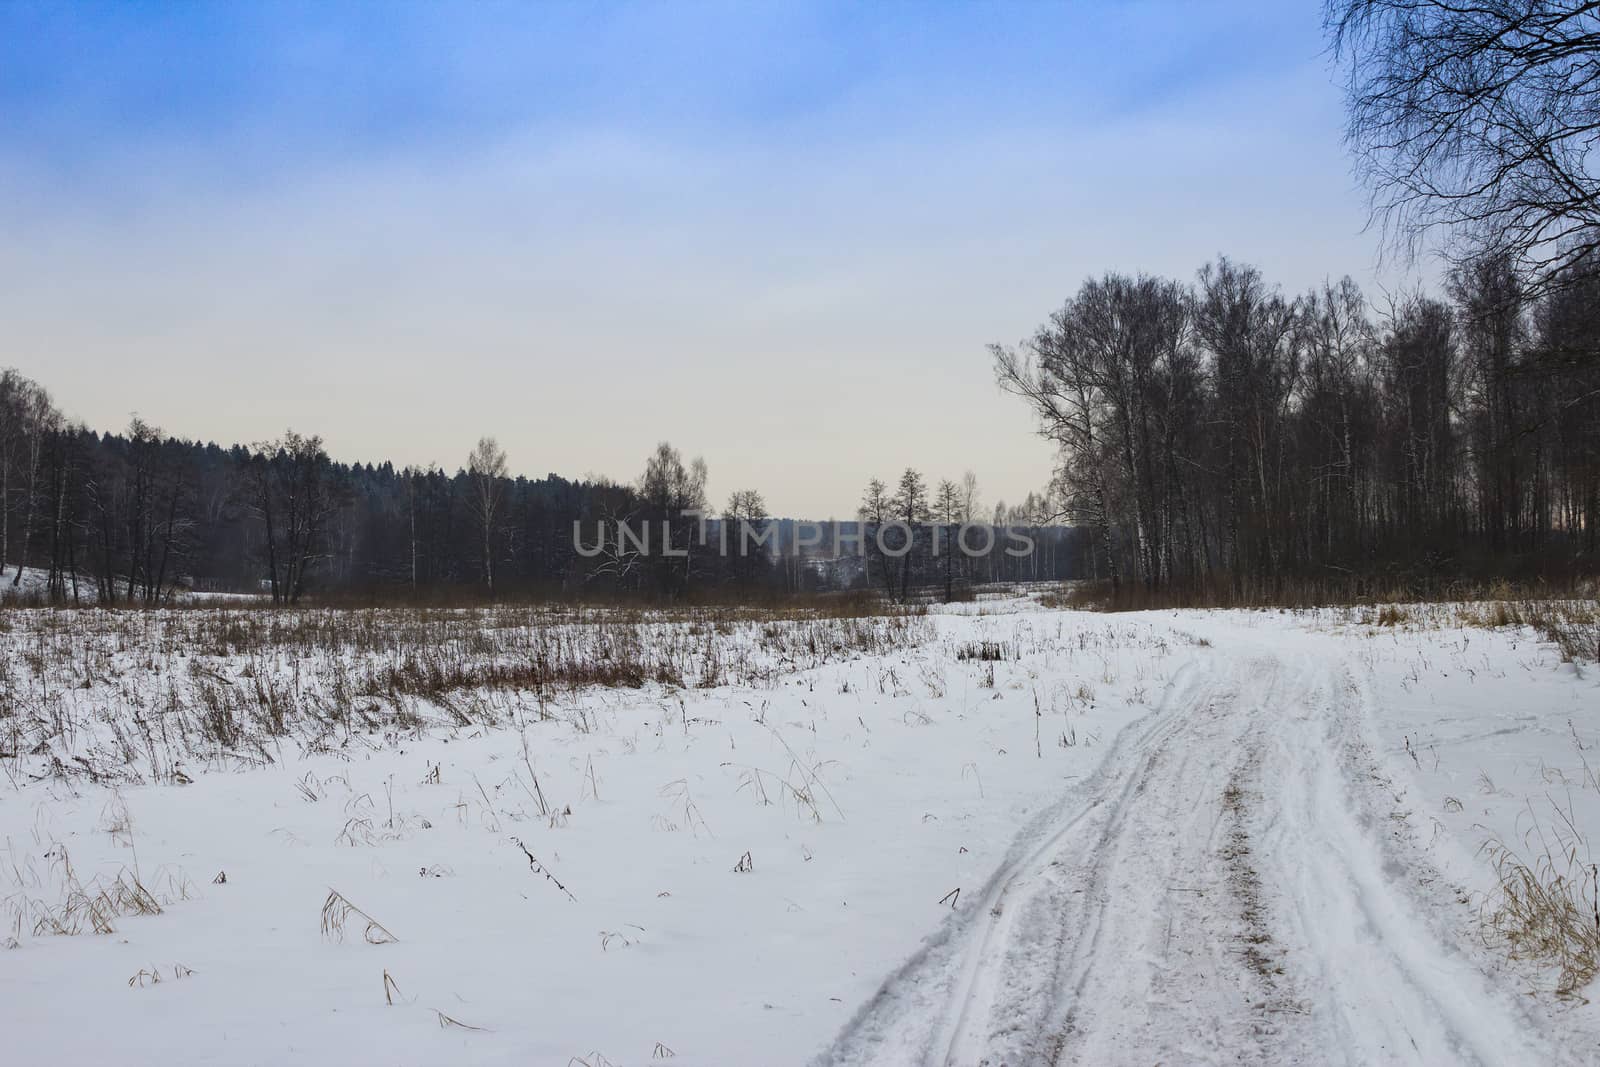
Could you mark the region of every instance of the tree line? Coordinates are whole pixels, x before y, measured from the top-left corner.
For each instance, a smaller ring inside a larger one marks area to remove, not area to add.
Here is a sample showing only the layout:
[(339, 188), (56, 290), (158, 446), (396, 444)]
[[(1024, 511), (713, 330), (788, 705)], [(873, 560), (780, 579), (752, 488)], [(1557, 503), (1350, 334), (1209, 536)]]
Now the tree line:
[(510, 585), (558, 588), (568, 577), (572, 517), (629, 491), (606, 483), (572, 482), (554, 475), (536, 480), (495, 474), (487, 508), (482, 497), (484, 473), (471, 464), (452, 475), (440, 469), (334, 462), (319, 438), (289, 431), (276, 440), (224, 447), (171, 437), (136, 416), (122, 433), (98, 433), (62, 417), (43, 388), (10, 370), (0, 371), (0, 591), (22, 587), (25, 569), (33, 570), (29, 589), (50, 602), (156, 605), (184, 589), (262, 593), (277, 603), (297, 603), (311, 591), (423, 591), (452, 587), (493, 587), (502, 577), (490, 567), (505, 566)]
[[(275, 440), (225, 448), (169, 436), (136, 416), (124, 432), (101, 434), (63, 418), (44, 389), (12, 370), (0, 371), (0, 591), (22, 587), (25, 569), (33, 569), (32, 591), (52, 603), (167, 604), (179, 590), (260, 593), (279, 604), (297, 604), (310, 593), (397, 594), (482, 593), (556, 594), (590, 588), (637, 590), (644, 579), (594, 566), (573, 551), (573, 523), (618, 514), (641, 519), (651, 509), (650, 485), (510, 476), (505, 453), (490, 437), (481, 440), (460, 470), (335, 462), (319, 437), (289, 431)], [(661, 448), (665, 462), (682, 464), (669, 445)]]
[(990, 349), (1000, 385), (1025, 400), (1062, 459), (1056, 481), (1063, 512), (1094, 530), (1096, 566), (1114, 587), (1224, 592), (1240, 597), (1263, 596), (1308, 582), (1357, 590), (1375, 584), (1430, 586), (1459, 577), (1551, 577), (1593, 572), (1600, 524), (1600, 364), (1592, 357), (1600, 334), (1600, 277), (1579, 260), (1562, 284), (1530, 296), (1509, 256), (1473, 260), (1450, 272), (1447, 299), (1418, 294), (1391, 301), (1377, 314), (1348, 277), (1291, 298), (1252, 267), (1219, 257), (1191, 281), (1110, 273), (1086, 281), (1024, 344)]
[[(275, 440), (225, 447), (171, 437), (138, 416), (120, 433), (97, 433), (62, 416), (45, 389), (12, 370), (0, 370), (0, 589), (58, 603), (154, 606), (171, 602), (179, 591), (254, 593), (288, 605), (310, 595), (452, 597), (621, 595), (665, 599), (719, 592), (734, 597), (878, 586), (881, 569), (862, 555), (833, 559), (833, 545), (869, 531), (860, 520), (812, 524), (774, 517), (756, 488), (734, 490), (719, 512), (710, 500), (707, 465), (662, 442), (633, 482), (513, 477), (505, 450), (491, 437), (481, 438), (459, 470), (334, 462), (320, 438), (289, 430)], [(1076, 574), (1083, 557), (1063, 547), (1072, 535), (1060, 530), (1036, 532), (1045, 546), (1041, 559), (938, 563), (928, 557), (926, 534), (916, 534), (916, 552), (896, 568), (886, 591), (903, 599), (913, 587)], [(995, 523), (1037, 524), (1054, 510), (1031, 496), (1022, 508), (996, 507)], [(969, 519), (977, 502), (976, 480), (967, 476), (960, 516)], [(945, 516), (957, 515), (952, 492), (942, 490)], [(748, 546), (737, 537), (741, 523), (754, 533)], [(915, 513), (929, 519), (919, 497)]]

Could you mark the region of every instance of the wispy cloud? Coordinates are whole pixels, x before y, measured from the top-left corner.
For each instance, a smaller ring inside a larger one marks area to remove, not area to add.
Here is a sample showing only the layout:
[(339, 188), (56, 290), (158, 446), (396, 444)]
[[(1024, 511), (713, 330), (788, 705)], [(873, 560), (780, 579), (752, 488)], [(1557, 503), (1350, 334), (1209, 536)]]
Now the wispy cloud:
[(1164, 4), (1102, 7), (419, 7), (10, 9), (0, 76), (0, 326), (8, 354), (55, 389), (68, 409), (105, 426), (136, 409), (178, 433), (218, 439), (265, 437), (288, 423), (323, 434), (341, 457), (453, 464), (480, 432), (499, 433), (519, 470), (630, 474), (659, 437), (708, 457), (718, 492), (753, 484), (788, 513), (847, 513), (865, 476), (913, 463), (945, 476), (974, 467), (996, 496), (1015, 498), (1045, 480), (1051, 459), (1016, 407), (993, 391), (982, 344), (1023, 336), (1087, 274), (1110, 268), (1188, 274), (1218, 250), (1256, 261), (1292, 289), (1344, 270), (1369, 278), (1373, 252), (1338, 142), (1338, 102), (1317, 54), (1316, 12)]

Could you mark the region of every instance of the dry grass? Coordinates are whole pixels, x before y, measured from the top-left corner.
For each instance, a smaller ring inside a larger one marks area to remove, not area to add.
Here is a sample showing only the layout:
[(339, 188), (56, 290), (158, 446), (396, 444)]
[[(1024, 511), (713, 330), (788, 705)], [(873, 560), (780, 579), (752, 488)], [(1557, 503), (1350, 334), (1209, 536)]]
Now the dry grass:
[[(158, 871), (158, 885), (163, 876), (168, 886), (160, 894), (145, 883), (136, 869), (124, 868), (108, 880), (100, 877), (81, 882), (65, 846), (57, 843), (46, 853), (49, 869), (46, 874), (13, 872), (19, 890), (5, 902), (17, 935), (26, 926), (35, 937), (116, 933), (116, 923), (125, 917), (162, 914), (166, 906), (189, 896), (190, 887), (185, 879)], [(60, 897), (54, 900), (37, 895), (40, 891)], [(34, 892), (26, 892), (22, 886), (31, 881)]]
[(1600, 600), (1526, 599), (1494, 599), (1479, 601), (1427, 604), (1388, 604), (1355, 609), (1354, 620), (1369, 626), (1423, 628), (1460, 627), (1488, 629), (1529, 627), (1558, 648), (1564, 662), (1600, 662)]
[(1513, 959), (1531, 960), (1554, 966), (1558, 973), (1556, 991), (1562, 997), (1578, 996), (1600, 969), (1600, 871), (1590, 859), (1580, 858), (1581, 840), (1574, 831), (1557, 844), (1545, 841), (1542, 832), (1537, 857), (1528, 861), (1502, 842), (1494, 841), (1484, 846), (1496, 872), (1498, 886), (1482, 909), (1482, 922), (1489, 939), (1505, 945)]
[(23, 611), (6, 613), (0, 633), (0, 760), (29, 761), (28, 774), (109, 784), (190, 781), (185, 765), (257, 766), (277, 762), (287, 741), (312, 754), (392, 742), (416, 730), (506, 727), (559, 716), (558, 704), (587, 688), (697, 688), (729, 685), (770, 688), (792, 673), (836, 661), (909, 649), (932, 639), (933, 626), (922, 614), (877, 606), (878, 614), (857, 614), (868, 602), (841, 599), (822, 609), (679, 609), (661, 612), (561, 607), (155, 611)]
[(960, 661), (1003, 662), (1017, 658), (1004, 642), (992, 641), (978, 641), (959, 646), (956, 650), (956, 659)]
[(1109, 587), (1096, 582), (1062, 583), (1039, 594), (1035, 597), (1041, 606), (1048, 609), (1091, 610), (1111, 610), (1111, 599)]
[(1309, 609), (1331, 607), (1361, 607), (1377, 609), (1385, 605), (1446, 604), (1503, 601), (1593, 600), (1597, 590), (1595, 578), (1570, 575), (1553, 582), (1537, 581), (1514, 582), (1503, 579), (1479, 580), (1460, 578), (1344, 575), (1318, 579), (1292, 576), (1235, 583), (1226, 575), (1217, 575), (1202, 585), (1151, 589), (1138, 582), (1124, 582), (1114, 591), (1108, 581), (1065, 582), (1060, 590), (1039, 598), (1043, 606), (1103, 611), (1131, 611), (1182, 608), (1243, 609), (1254, 608)]
[(341, 942), (345, 939), (347, 928), (359, 923), (363, 940), (369, 944), (377, 945), (398, 942), (397, 937), (369, 914), (355, 905), (335, 889), (330, 889), (321, 911), (321, 932), (324, 939)]
[[(149, 969), (142, 968), (127, 980), (127, 985), (131, 988), (144, 988), (149, 985), (159, 984), (164, 980), (162, 970), (159, 966), (152, 965)], [(173, 980), (179, 980), (189, 977), (194, 973), (192, 969), (178, 962), (170, 968)]]

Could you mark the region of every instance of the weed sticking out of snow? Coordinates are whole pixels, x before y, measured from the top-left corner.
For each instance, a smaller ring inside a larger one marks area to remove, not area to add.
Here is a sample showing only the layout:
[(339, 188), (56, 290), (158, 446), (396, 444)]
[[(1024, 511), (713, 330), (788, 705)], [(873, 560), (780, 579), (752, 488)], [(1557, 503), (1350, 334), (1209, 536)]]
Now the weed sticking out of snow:
[[(162, 868), (157, 871), (151, 886), (142, 878), (137, 866), (119, 866), (114, 873), (82, 880), (65, 843), (52, 840), (42, 856), (43, 866), (31, 859), (21, 860), (8, 839), (8, 872), (13, 885), (3, 904), (12, 932), (5, 944), (18, 948), (24, 929), (36, 937), (116, 933), (119, 922), (127, 917), (161, 915), (171, 905), (190, 898), (193, 888), (184, 875)], [(131, 818), (115, 793), (106, 808), (114, 814), (113, 838), (131, 834)]]
[(1377, 628), (1442, 629), (1528, 629), (1557, 648), (1564, 663), (1600, 662), (1600, 600), (1557, 600), (1497, 599), (1488, 601), (1415, 604), (1391, 604), (1339, 610), (1335, 613), (1360, 625)]
[(324, 940), (345, 941), (347, 929), (351, 927), (359, 927), (361, 939), (368, 944), (377, 945), (393, 943), (400, 940), (377, 920), (350, 901), (336, 890), (331, 888), (321, 910), (321, 932)]
[[(309, 753), (332, 753), (373, 742), (392, 744), (426, 729), (487, 729), (547, 720), (556, 701), (588, 689), (771, 687), (797, 672), (855, 658), (907, 651), (931, 639), (932, 627), (924, 614), (825, 617), (799, 610), (776, 616), (737, 611), (669, 614), (498, 608), (475, 610), (156, 611), (143, 613), (6, 611), (0, 655), (0, 753), (23, 762), (32, 777), (83, 778), (96, 783), (185, 782), (194, 766), (265, 766), (277, 762), (286, 741)], [(588, 708), (578, 707), (571, 721), (584, 732), (597, 728)]]
[(1556, 855), (1546, 851), (1529, 862), (1506, 846), (1495, 842), (1485, 849), (1494, 866), (1499, 885), (1485, 909), (1484, 925), (1493, 937), (1506, 945), (1513, 957), (1552, 965), (1559, 970), (1555, 992), (1562, 997), (1579, 996), (1600, 969), (1600, 894), (1597, 890), (1597, 869), (1594, 863), (1580, 862), (1573, 849)]

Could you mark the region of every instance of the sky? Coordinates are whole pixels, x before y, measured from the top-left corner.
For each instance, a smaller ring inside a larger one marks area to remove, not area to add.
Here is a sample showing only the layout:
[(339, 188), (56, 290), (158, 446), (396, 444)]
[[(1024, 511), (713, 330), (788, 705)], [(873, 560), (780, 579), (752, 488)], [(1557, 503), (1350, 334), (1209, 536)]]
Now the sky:
[(707, 459), (714, 503), (738, 488), (759, 488), (775, 515), (849, 516), (867, 480), (914, 466), (934, 480), (976, 472), (987, 507), (1044, 486), (1055, 460), (1021, 403), (997, 390), (986, 345), (1023, 340), (1091, 274), (1140, 270), (1187, 279), (1218, 253), (1255, 264), (1290, 294), (1348, 272), (1373, 296), (1406, 280), (1382, 263), (1342, 141), (1342, 100), (1320, 31), (1320, 0), (1029, 3), (67, 4), (0, 0), (0, 359), (48, 387), (64, 411), (98, 429), (122, 428), (134, 412), (175, 436), (228, 443), (314, 432), (337, 460), (460, 467), (478, 436), (496, 435), (517, 474), (635, 478), (658, 440)]

